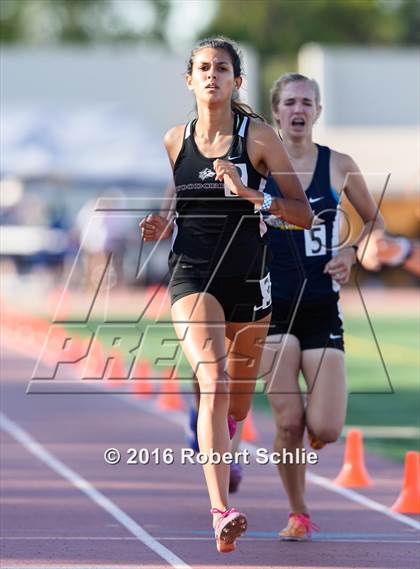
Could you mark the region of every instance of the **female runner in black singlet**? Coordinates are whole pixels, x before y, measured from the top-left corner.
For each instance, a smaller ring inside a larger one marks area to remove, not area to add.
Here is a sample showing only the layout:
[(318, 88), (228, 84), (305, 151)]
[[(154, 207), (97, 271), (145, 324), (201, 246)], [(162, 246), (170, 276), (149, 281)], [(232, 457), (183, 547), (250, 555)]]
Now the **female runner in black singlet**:
[[(264, 210), (303, 227), (310, 227), (312, 219), (311, 210), (281, 142), (272, 128), (266, 124), (248, 107), (234, 101), (242, 81), (241, 61), (236, 49), (230, 41), (218, 38), (201, 41), (191, 55), (186, 76), (187, 88), (194, 93), (197, 106), (197, 119), (169, 130), (165, 137), (165, 145), (173, 170), (176, 195), (176, 213), (171, 254), (169, 260), (173, 323), (187, 358), (198, 380), (200, 391), (198, 438), (201, 452), (210, 455), (211, 451), (222, 454), (230, 450), (229, 435), (233, 435), (235, 421), (244, 420), (249, 410), (271, 313), (270, 277), (267, 268), (266, 228), (259, 210)], [(235, 550), (235, 539), (245, 531), (247, 523), (245, 515), (228, 506), (229, 462), (209, 460), (203, 467), (210, 499), (218, 551), (226, 552)], [(144, 240), (155, 239), (158, 225), (164, 223), (159, 216), (150, 216), (140, 223)], [(273, 176), (283, 191), (283, 198), (273, 198), (262, 191), (268, 171), (281, 172)]]

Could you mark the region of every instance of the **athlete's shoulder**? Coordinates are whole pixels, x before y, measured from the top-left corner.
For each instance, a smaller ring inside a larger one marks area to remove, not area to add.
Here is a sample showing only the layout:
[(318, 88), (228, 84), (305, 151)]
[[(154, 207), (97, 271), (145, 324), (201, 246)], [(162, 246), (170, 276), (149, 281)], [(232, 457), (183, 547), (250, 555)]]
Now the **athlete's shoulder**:
[(350, 155), (331, 149), (331, 164), (333, 168), (345, 175), (350, 172), (358, 172), (359, 168), (354, 160)]
[(164, 144), (170, 161), (173, 168), (183, 144), (183, 137), (186, 124), (183, 125), (178, 125), (168, 130), (164, 136)]
[(164, 138), (164, 143), (167, 149), (178, 143), (183, 138), (183, 134), (185, 129), (186, 124), (180, 124), (170, 129), (165, 133)]
[(269, 124), (252, 119), (249, 127), (248, 146), (248, 151), (251, 152), (250, 156), (252, 160), (252, 153), (256, 162), (262, 159), (265, 163), (268, 153), (274, 156), (278, 155), (284, 145), (275, 131)]
[(250, 118), (249, 133), (251, 138), (257, 138), (257, 140), (261, 140), (267, 142), (276, 139), (278, 143), (278, 136), (273, 128), (268, 124), (264, 122)]

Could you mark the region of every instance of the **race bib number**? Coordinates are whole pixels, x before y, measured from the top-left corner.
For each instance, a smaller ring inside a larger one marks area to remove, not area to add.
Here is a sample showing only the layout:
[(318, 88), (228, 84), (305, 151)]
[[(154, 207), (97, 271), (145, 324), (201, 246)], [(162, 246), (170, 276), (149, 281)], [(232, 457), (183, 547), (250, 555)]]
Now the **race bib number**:
[[(248, 184), (248, 175), (247, 168), (246, 164), (235, 164), (236, 167), (240, 176), (242, 182), (246, 187)], [(236, 197), (238, 196), (234, 193), (230, 191), (230, 190), (226, 184), (224, 184), (224, 190), (225, 196), (232, 197)]]
[(305, 246), (305, 252), (306, 256), (315, 256), (324, 255), (327, 253), (326, 246), (326, 229), (325, 225), (318, 225), (308, 230), (304, 230)]
[(270, 274), (268, 273), (265, 278), (261, 279), (259, 282), (261, 294), (261, 306), (254, 306), (254, 311), (263, 310), (267, 308), (272, 304), (271, 291), (271, 285)]

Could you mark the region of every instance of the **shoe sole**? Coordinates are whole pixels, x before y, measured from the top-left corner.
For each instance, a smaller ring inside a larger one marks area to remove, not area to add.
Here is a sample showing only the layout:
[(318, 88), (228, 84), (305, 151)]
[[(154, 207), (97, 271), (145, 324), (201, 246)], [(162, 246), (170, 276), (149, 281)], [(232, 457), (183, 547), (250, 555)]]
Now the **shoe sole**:
[(303, 537), (287, 537), (279, 535), (280, 540), (283, 541), (297, 541), (295, 542), (310, 541), (311, 539), (311, 538), (307, 536)]
[(230, 521), (228, 521), (221, 531), (219, 535), (220, 537), (218, 541), (218, 549), (221, 553), (234, 551), (235, 547), (235, 543), (236, 539), (243, 535), (247, 529), (247, 519), (244, 514), (240, 514)]

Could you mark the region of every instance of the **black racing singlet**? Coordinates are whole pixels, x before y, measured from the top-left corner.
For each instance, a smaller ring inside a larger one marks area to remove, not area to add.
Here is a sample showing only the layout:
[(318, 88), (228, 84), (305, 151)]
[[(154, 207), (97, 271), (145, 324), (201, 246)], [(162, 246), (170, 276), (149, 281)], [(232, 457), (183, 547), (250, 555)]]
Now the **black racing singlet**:
[[(181, 266), (184, 270), (190, 268), (196, 275), (203, 276), (227, 277), (254, 276), (261, 278), (266, 274), (266, 266), (267, 243), (265, 238), (266, 228), (260, 213), (256, 212), (252, 203), (233, 194), (225, 187), (223, 182), (216, 181), (212, 162), (217, 158), (208, 158), (201, 154), (194, 140), (195, 119), (186, 125), (182, 147), (174, 166), (174, 178), (176, 189), (176, 216), (169, 265), (172, 272), (177, 272), (176, 268)], [(255, 170), (248, 156), (246, 141), (250, 121), (249, 117), (236, 113), (234, 117), (234, 124), (232, 142), (228, 152), (220, 158), (231, 161), (236, 165), (245, 186), (262, 191), (265, 185), (265, 178)]]

